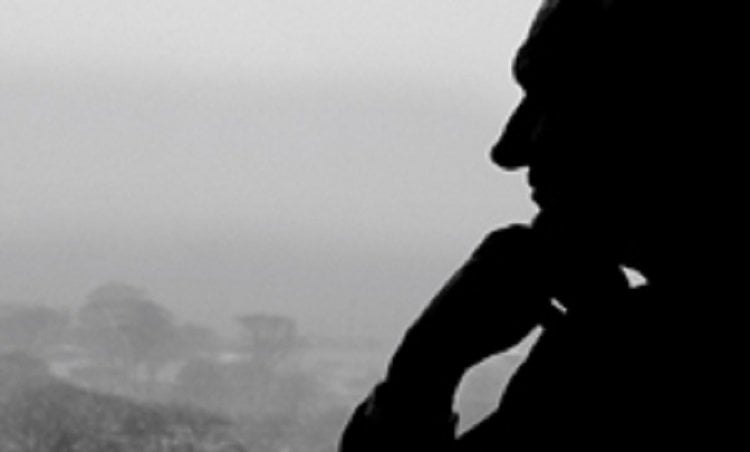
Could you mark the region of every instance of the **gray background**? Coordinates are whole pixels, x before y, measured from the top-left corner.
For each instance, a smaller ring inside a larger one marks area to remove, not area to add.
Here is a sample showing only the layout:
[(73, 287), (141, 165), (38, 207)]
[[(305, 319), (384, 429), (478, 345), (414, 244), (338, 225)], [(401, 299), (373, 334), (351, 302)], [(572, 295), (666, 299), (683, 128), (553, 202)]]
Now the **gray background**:
[(234, 314), (263, 310), (292, 314), (306, 331), (368, 335), (392, 342), (485, 232), (498, 225), (529, 218), (533, 213), (523, 173), (509, 174), (493, 168), (486, 155), (520, 94), (510, 78), (510, 63), (540, 1), (506, 0), (244, 0), (0, 0), (0, 302), (79, 306), (90, 289), (111, 279), (146, 287), (156, 300), (188, 319), (226, 327)]

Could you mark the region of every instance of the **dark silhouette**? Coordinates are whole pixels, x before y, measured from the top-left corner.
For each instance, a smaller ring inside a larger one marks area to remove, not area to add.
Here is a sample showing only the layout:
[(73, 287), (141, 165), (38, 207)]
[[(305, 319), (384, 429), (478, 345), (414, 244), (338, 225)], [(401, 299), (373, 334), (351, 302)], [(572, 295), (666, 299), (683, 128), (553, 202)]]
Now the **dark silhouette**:
[[(698, 387), (705, 372), (697, 370), (690, 359), (710, 342), (698, 305), (709, 270), (695, 263), (703, 243), (694, 236), (687, 243), (682, 231), (697, 232), (704, 224), (682, 203), (697, 199), (688, 156), (674, 154), (688, 145), (690, 116), (681, 82), (697, 80), (680, 57), (680, 44), (672, 41), (679, 19), (658, 2), (603, 0), (546, 0), (516, 60), (514, 74), (526, 93), (492, 152), (493, 161), (505, 169), (529, 168), (529, 182), (541, 211), (530, 226), (512, 226), (491, 233), (410, 328), (392, 360), (385, 379), (356, 410), (341, 440), (341, 452), (413, 451), (543, 450), (544, 446), (572, 446), (579, 450), (674, 450), (706, 438), (706, 413), (700, 399), (709, 391)], [(464, 373), (482, 360), (515, 345), (539, 325), (544, 333), (509, 384), (496, 411), (474, 428), (457, 438), (453, 396)], [(645, 286), (631, 288), (622, 267), (634, 268), (648, 280)]]

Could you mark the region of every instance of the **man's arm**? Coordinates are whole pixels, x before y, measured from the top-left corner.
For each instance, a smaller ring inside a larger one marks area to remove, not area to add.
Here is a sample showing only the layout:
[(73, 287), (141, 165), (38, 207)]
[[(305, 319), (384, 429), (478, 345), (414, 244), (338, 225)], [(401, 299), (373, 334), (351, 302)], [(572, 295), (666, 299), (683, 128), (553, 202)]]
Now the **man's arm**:
[(341, 444), (341, 452), (366, 452), (371, 450), (438, 451), (454, 451), (458, 443), (456, 436), (457, 416), (453, 410), (454, 395), (465, 372), (485, 358), (514, 346), (539, 324), (550, 308), (550, 299), (544, 291), (545, 263), (536, 252), (534, 231), (519, 225), (491, 233), (476, 250), (468, 261), (436, 296), (408, 331), (390, 363), (385, 379), (356, 410), (344, 434)]

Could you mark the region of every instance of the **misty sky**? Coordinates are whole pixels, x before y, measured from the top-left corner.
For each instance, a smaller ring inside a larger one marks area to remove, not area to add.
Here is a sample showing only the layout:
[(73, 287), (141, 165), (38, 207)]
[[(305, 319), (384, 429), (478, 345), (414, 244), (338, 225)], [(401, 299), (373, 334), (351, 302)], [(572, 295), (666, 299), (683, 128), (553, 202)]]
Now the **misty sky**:
[(509, 0), (0, 0), (0, 301), (79, 305), (90, 288), (113, 279), (145, 287), (158, 300), (185, 318), (218, 325), (235, 314), (260, 310), (293, 314), (307, 330), (384, 335), (392, 340), (490, 227), (532, 216), (523, 173), (509, 174), (493, 168), (486, 155), (520, 94), (510, 78), (511, 57), (522, 39), (539, 1)]

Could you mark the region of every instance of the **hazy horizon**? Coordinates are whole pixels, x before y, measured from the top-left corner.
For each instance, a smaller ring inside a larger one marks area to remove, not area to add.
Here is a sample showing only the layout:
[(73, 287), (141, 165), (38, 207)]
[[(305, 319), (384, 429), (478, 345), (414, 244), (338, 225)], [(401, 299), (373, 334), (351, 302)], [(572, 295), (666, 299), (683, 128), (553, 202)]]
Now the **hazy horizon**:
[(522, 173), (509, 174), (492, 167), (487, 154), (520, 94), (510, 78), (511, 59), (539, 2), (501, 0), (472, 2), (383, 0), (356, 5), (343, 0), (267, 2), (213, 1), (107, 2), (80, 0), (66, 3), (54, 1), (0, 2), (0, 156), (0, 250), (0, 302), (39, 302), (52, 306), (78, 306), (91, 288), (111, 280), (146, 288), (154, 299), (186, 319), (221, 327), (235, 315), (255, 311), (275, 311), (294, 316), (305, 330), (370, 335), (392, 341), (488, 230), (506, 222), (528, 219), (533, 212)]

